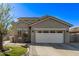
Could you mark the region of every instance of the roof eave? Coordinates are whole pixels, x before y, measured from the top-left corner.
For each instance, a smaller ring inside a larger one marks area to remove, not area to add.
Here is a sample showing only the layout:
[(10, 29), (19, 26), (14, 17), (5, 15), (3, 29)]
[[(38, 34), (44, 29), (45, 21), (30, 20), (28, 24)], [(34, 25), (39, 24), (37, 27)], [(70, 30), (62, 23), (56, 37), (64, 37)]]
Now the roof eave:
[(70, 27), (74, 26), (73, 25), (67, 22), (57, 18), (53, 16), (50, 17), (55, 18), (53, 19), (61, 22), (65, 24)]

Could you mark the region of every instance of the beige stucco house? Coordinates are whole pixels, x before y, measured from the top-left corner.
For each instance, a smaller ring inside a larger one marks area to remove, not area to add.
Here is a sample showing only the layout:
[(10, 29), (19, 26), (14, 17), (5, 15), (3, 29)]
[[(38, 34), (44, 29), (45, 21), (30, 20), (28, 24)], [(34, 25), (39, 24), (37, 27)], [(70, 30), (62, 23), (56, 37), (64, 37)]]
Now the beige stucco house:
[(13, 22), (12, 24), (14, 29), (13, 30), (14, 34), (13, 32), (14, 38), (14, 42), (24, 42), (39, 43), (69, 43), (70, 41), (69, 29), (72, 25), (57, 18), (52, 16), (44, 16), (42, 17), (21, 17), (17, 19), (18, 21), (17, 22)]

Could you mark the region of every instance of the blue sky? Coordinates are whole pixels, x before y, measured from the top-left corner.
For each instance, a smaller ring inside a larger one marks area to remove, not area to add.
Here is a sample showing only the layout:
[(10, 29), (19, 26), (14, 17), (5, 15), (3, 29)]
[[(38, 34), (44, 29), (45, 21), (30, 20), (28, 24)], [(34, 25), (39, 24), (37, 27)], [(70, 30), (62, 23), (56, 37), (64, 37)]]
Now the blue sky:
[(17, 3), (15, 4), (11, 4), (12, 8), (13, 6), (12, 13), (13, 15), (15, 20), (17, 19), (15, 18), (24, 17), (38, 17), (46, 15), (55, 16), (60, 19), (70, 23), (74, 25), (75, 26), (79, 26), (79, 4), (75, 4), (71, 3), (73, 4), (63, 3), (64, 4), (60, 3), (24, 3), (26, 4), (21, 3)]

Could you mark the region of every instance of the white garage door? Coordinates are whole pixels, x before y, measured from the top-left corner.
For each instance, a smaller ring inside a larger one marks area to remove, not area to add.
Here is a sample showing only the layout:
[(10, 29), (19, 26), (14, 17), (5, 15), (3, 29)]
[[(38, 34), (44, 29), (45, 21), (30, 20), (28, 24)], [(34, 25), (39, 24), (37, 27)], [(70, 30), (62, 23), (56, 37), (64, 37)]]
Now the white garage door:
[(64, 42), (63, 38), (64, 40), (63, 36), (64, 38), (63, 33), (37, 33), (36, 31), (36, 43), (63, 43)]

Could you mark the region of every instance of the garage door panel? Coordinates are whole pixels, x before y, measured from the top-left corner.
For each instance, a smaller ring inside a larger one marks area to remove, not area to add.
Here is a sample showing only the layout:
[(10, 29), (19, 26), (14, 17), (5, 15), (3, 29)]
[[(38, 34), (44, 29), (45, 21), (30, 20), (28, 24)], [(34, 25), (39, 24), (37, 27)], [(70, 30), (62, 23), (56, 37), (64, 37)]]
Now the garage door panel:
[(36, 33), (36, 43), (63, 43), (63, 33)]

